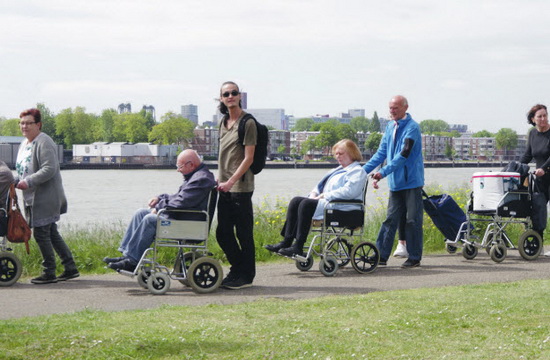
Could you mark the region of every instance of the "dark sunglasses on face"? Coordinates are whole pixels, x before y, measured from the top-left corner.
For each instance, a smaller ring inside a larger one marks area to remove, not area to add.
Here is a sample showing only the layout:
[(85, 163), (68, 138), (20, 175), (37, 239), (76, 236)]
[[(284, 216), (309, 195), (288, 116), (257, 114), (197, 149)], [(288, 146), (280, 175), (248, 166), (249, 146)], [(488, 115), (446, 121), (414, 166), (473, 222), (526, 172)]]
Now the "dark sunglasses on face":
[(237, 90), (234, 90), (230, 92), (225, 92), (221, 95), (225, 98), (229, 97), (230, 95), (235, 97), (236, 96), (240, 94)]

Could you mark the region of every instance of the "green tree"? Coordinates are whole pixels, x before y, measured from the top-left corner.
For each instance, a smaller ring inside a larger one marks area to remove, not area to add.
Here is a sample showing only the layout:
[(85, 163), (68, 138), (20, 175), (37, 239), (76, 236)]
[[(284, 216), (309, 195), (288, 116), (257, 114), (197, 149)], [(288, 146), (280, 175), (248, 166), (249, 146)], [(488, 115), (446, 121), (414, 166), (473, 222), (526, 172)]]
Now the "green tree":
[(434, 120), (429, 119), (421, 121), (419, 125), (422, 133), (428, 135), (435, 134), (433, 133), (440, 132), (446, 132), (449, 130), (449, 126), (445, 121), (441, 120)]
[(350, 120), (350, 125), (354, 130), (356, 132), (365, 132), (365, 133), (369, 131), (370, 123), (370, 122), (367, 118), (363, 117), (355, 117)]
[(76, 130), (74, 126), (73, 115), (73, 111), (70, 107), (66, 109), (63, 109), (60, 113), (55, 116), (55, 123), (56, 135), (63, 139), (63, 143), (66, 148), (72, 148), (72, 145), (76, 143), (76, 136), (77, 138)]
[(349, 124), (339, 124), (336, 128), (337, 135), (338, 141), (342, 139), (349, 139), (355, 142), (357, 142), (357, 131)]
[(118, 114), (115, 118), (113, 129), (113, 134), (115, 141), (124, 142), (130, 142), (134, 143), (141, 142), (148, 142), (149, 131), (147, 127), (147, 119), (139, 113), (124, 113), (122, 114)]
[(99, 118), (100, 134), (100, 139), (105, 142), (110, 142), (115, 141), (115, 137), (113, 133), (114, 124), (117, 114), (116, 110), (112, 109), (105, 109)]
[(497, 149), (502, 150), (503, 148), (505, 155), (508, 149), (512, 149), (517, 147), (518, 140), (518, 136), (516, 132), (509, 128), (501, 128), (495, 136), (495, 140)]
[(478, 138), (483, 137), (492, 137), (495, 135), (490, 132), (486, 130), (482, 130), (477, 132), (473, 134), (472, 133), (472, 137)]
[(315, 139), (316, 144), (319, 149), (323, 149), (326, 155), (330, 155), (330, 150), (333, 145), (339, 140), (338, 126), (333, 123), (335, 122), (328, 122), (322, 123), (319, 134)]
[(372, 119), (369, 124), (369, 129), (368, 129), (371, 133), (375, 132), (379, 132), (381, 131), (379, 118), (376, 111), (375, 111), (373, 115)]
[(0, 135), (5, 136), (22, 136), (22, 135), (19, 124), (19, 119), (15, 118), (11, 119), (0, 118)]
[(278, 154), (285, 154), (286, 150), (286, 146), (282, 144), (278, 146), (277, 151)]
[(58, 133), (57, 135), (56, 127), (55, 114), (47, 107), (46, 107), (44, 103), (38, 103), (36, 107), (40, 110), (42, 119), (41, 122), (43, 123), (42, 126), (41, 131), (47, 134), (57, 143), (63, 143), (63, 139)]
[(447, 142), (445, 146), (445, 157), (452, 160), (456, 156), (456, 152), (454, 148), (452, 146), (450, 142)]
[(380, 144), (383, 135), (379, 132), (372, 132), (368, 137), (365, 142), (365, 148), (369, 150), (372, 155), (377, 150)]
[(297, 120), (294, 127), (293, 126), (292, 131), (309, 131), (314, 123), (314, 121), (310, 118), (303, 118)]
[(194, 137), (194, 132), (195, 124), (191, 121), (183, 117), (172, 112), (169, 112), (162, 116), (161, 123), (154, 126), (149, 136), (149, 141), (150, 141), (156, 144), (178, 144), (187, 147)]

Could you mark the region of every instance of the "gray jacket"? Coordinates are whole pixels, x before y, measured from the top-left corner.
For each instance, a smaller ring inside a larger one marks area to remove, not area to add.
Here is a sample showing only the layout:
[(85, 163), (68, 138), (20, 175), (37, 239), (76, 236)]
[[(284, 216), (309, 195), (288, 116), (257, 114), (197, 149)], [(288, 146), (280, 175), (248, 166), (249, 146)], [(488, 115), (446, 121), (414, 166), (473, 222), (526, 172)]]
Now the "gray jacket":
[(34, 194), (32, 204), (30, 204), (30, 213), (26, 214), (31, 227), (38, 227), (47, 225), (56, 222), (60, 219), (60, 215), (67, 212), (67, 202), (62, 183), (56, 145), (50, 137), (46, 133), (41, 133), (34, 141), (34, 145), (32, 151), (32, 161), (33, 173), (25, 178), (29, 187), (24, 193), (31, 192)]

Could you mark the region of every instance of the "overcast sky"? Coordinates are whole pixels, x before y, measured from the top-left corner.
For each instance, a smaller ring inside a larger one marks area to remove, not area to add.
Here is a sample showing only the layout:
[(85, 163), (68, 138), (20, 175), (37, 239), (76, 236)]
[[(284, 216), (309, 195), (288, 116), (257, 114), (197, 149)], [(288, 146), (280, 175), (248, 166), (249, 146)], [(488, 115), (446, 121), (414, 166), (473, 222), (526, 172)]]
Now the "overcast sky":
[(222, 1), (196, 0), (84, 0), (1, 1), (0, 8), (0, 116), (12, 118), (41, 101), (55, 113), (69, 107), (84, 106), (87, 111), (99, 114), (105, 108), (116, 108), (120, 102), (130, 102), (134, 111), (145, 105), (155, 105), (158, 120), (167, 111), (179, 112), (182, 104), (198, 104), (200, 122), (212, 119), (221, 83), (233, 79), (248, 95), (248, 108), (285, 108), (286, 114), (302, 117), (318, 114), (335, 115), (353, 108), (364, 108), (369, 118), (376, 110), (381, 117), (387, 115), (387, 105), (391, 95), (404, 94), (410, 101), (409, 111), (415, 120), (442, 119), (451, 124), (467, 124), (473, 132), (485, 129), (494, 132), (505, 126), (524, 134), (529, 129), (524, 114), (536, 103), (550, 104), (550, 0), (465, 0), (455, 1), (433, 0), (402, 1), (340, 0), (235, 0)]

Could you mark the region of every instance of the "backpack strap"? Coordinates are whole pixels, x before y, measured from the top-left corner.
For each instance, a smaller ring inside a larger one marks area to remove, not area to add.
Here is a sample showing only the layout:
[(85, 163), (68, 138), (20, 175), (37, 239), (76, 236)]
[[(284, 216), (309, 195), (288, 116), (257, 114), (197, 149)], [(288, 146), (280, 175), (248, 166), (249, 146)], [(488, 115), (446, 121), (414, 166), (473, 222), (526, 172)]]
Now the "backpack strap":
[(245, 127), (247, 120), (252, 119), (255, 121), (257, 121), (256, 120), (252, 114), (248, 113), (240, 120), (238, 130), (239, 143), (244, 146)]

